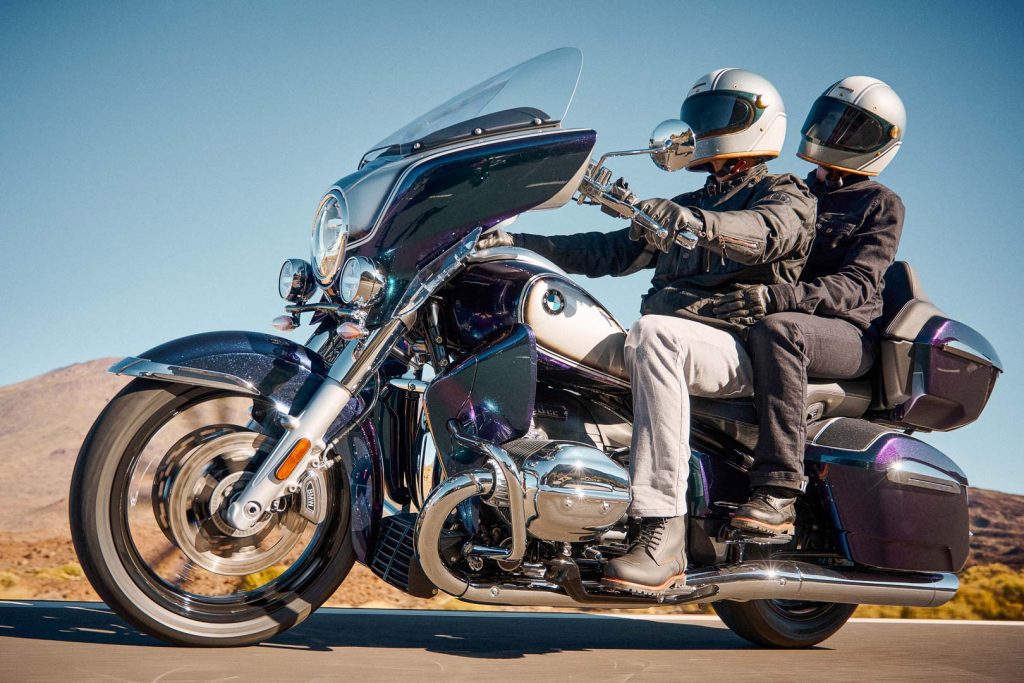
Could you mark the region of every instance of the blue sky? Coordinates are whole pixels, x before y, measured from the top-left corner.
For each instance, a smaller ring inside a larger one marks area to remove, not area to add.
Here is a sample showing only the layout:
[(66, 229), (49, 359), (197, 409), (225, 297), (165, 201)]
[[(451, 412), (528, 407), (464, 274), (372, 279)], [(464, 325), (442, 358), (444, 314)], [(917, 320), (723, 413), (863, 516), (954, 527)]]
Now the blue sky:
[[(211, 329), (266, 329), (282, 307), (276, 293), (276, 273), (283, 258), (307, 255), (309, 225), (322, 190), (350, 171), (369, 145), (456, 92), (534, 54), (568, 44), (584, 51), (584, 72), (566, 124), (598, 130), (600, 151), (642, 145), (655, 123), (677, 115), (681, 99), (697, 76), (719, 66), (739, 66), (762, 73), (779, 87), (791, 116), (787, 145), (773, 169), (805, 174), (811, 167), (793, 156), (800, 122), (819, 91), (843, 75), (868, 74), (889, 81), (908, 106), (907, 143), (882, 180), (901, 194), (909, 211), (899, 258), (913, 262), (938, 306), (985, 333), (999, 350), (1007, 369), (982, 420), (956, 433), (925, 437), (955, 457), (977, 485), (1024, 493), (1024, 476), (1013, 431), (1024, 388), (1019, 311), (1021, 160), (1024, 156), (1019, 27), (1024, 21), (1020, 4), (924, 3), (440, 2), (427, 3), (175, 2), (102, 3), (0, 2), (0, 245), (6, 285), (0, 298), (0, 385), (81, 360), (138, 353), (169, 338)], [(614, 165), (642, 196), (667, 196), (699, 186), (701, 177), (684, 172), (665, 175), (644, 159), (628, 159)], [(556, 233), (621, 227), (592, 208), (572, 206), (522, 218), (515, 229)], [(647, 276), (585, 283), (627, 325), (634, 319)]]

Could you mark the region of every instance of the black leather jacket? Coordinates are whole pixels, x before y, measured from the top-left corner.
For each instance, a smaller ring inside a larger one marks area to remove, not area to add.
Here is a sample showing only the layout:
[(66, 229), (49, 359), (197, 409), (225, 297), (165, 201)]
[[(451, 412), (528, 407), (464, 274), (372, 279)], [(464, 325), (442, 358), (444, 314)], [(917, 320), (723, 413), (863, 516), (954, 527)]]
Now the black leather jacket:
[(594, 232), (563, 236), (513, 234), (514, 244), (540, 253), (568, 272), (592, 277), (626, 275), (644, 268), (655, 268), (651, 288), (642, 300), (641, 313), (681, 316), (742, 333), (746, 327), (714, 318), (711, 309), (712, 298), (717, 294), (736, 285), (796, 283), (814, 237), (815, 199), (801, 179), (789, 174), (773, 175), (761, 164), (736, 177), (721, 183), (711, 176), (701, 190), (677, 196), (672, 200), (701, 214), (713, 239), (690, 251), (677, 246), (667, 253), (657, 252), (642, 242), (630, 241), (628, 228), (610, 233)]
[(863, 177), (848, 176), (843, 187), (830, 190), (825, 183), (818, 182), (812, 172), (807, 181), (811, 190), (818, 198), (816, 236), (808, 259), (798, 282), (774, 284), (770, 288), (779, 311), (792, 311), (844, 319), (867, 331), (882, 311), (882, 279), (895, 257), (901, 234), (905, 211), (899, 196), (884, 185)]

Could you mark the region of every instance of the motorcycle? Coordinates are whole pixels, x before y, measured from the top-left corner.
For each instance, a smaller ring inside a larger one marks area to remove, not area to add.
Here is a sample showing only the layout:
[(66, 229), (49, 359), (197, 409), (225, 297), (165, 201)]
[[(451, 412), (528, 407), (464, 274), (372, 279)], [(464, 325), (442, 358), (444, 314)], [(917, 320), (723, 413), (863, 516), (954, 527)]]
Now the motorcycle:
[(386, 582), (415, 597), (446, 593), (465, 601), (492, 605), (613, 608), (709, 603), (736, 634), (764, 646), (805, 648), (839, 630), (858, 604), (938, 606), (953, 598), (968, 551), (968, 480), (952, 460), (911, 433), (961, 428), (980, 416), (1002, 367), (996, 352), (977, 331), (944, 315), (925, 295), (910, 265), (897, 262), (885, 277), (885, 332), (876, 369), (853, 381), (814, 380), (806, 395), (808, 492), (800, 499), (796, 533), (776, 544), (730, 532), (729, 515), (746, 496), (757, 421), (751, 400), (694, 399), (687, 542), (690, 564), (686, 586), (646, 597), (602, 586), (602, 565), (627, 549), (632, 402), (622, 349), (627, 330), (578, 283), (540, 255), (516, 247), (476, 248), (479, 237), (529, 211), (558, 208), (576, 200), (662, 231), (604, 164), (612, 156), (647, 153), (666, 171), (682, 167), (693, 139), (680, 121), (659, 125), (648, 148), (613, 153), (592, 162), (596, 131), (560, 127), (580, 74), (581, 54), (566, 47), (526, 61), (462, 93), (383, 140), (324, 195), (315, 213), (310, 261), (289, 259), (278, 276), (287, 311), (274, 326), (293, 331), (308, 314), (311, 335), (305, 345), (258, 332), (213, 332), (177, 339), (115, 364), (109, 371), (134, 378), (103, 410), (84, 442), (74, 472), (69, 505), (73, 540), (87, 577), (106, 604), (142, 631), (179, 645), (234, 646), (260, 642), (302, 621), (336, 592), (357, 560)]

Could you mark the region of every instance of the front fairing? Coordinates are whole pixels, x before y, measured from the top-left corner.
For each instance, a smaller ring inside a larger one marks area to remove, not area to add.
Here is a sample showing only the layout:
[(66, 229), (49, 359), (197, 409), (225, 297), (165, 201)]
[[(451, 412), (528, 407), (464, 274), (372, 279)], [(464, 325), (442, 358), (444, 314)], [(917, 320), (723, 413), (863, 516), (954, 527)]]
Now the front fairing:
[(370, 229), (350, 243), (348, 254), (366, 256), (377, 260), (389, 275), (384, 300), (375, 307), (367, 323), (373, 324), (387, 319), (411, 279), (421, 267), (477, 227), (488, 227), (549, 202), (563, 194), (566, 201), (587, 164), (597, 136), (590, 130), (550, 130), (447, 148), (378, 166), (370, 165), (337, 183), (354, 207), (376, 201), (381, 207)]

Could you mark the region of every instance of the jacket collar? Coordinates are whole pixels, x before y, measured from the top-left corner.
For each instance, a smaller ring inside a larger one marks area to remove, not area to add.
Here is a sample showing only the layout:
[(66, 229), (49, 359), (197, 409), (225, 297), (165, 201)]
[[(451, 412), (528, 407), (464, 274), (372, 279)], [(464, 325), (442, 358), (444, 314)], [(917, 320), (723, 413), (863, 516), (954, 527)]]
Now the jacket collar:
[(704, 186), (704, 195), (710, 197), (726, 193), (738, 187), (748, 183), (755, 183), (763, 178), (767, 173), (767, 167), (765, 163), (761, 163), (747, 170), (726, 178), (722, 179), (717, 178), (713, 175), (709, 175)]
[(806, 178), (806, 183), (809, 189), (815, 196), (819, 198), (831, 193), (871, 180), (868, 176), (864, 176), (859, 174), (848, 174), (844, 179), (842, 187), (836, 188), (831, 188), (824, 182), (818, 181), (816, 171), (811, 171)]

